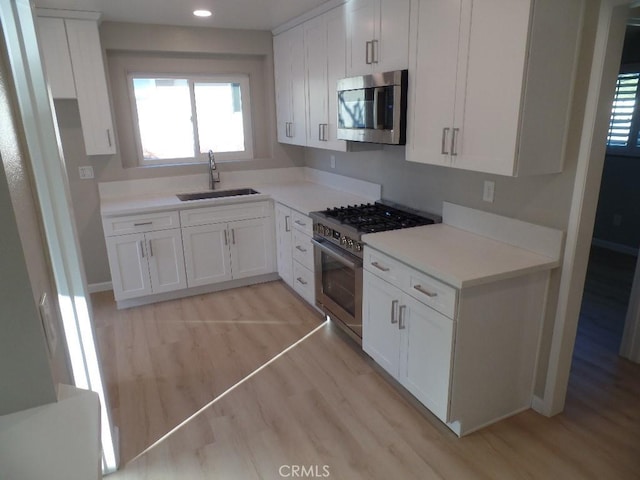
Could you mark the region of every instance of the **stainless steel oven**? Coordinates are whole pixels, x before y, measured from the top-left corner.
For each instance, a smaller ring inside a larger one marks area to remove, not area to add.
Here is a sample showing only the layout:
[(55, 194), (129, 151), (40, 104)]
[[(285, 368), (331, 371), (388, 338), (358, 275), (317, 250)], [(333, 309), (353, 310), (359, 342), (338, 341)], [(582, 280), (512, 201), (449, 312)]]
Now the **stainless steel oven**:
[(312, 239), (314, 246), (315, 279), (316, 291), (316, 304), (321, 308), (349, 334), (356, 342), (361, 343), (362, 331), (362, 259), (350, 253), (326, 240), (319, 238)]

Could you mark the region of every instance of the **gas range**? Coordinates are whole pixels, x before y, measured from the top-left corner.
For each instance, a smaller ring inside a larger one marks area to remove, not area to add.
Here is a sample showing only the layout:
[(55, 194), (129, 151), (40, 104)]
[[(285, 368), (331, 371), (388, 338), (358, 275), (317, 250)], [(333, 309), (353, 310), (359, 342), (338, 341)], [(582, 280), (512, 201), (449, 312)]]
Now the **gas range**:
[(374, 203), (332, 208), (318, 212), (312, 212), (310, 215), (313, 220), (314, 230), (314, 235), (328, 241), (361, 258), (363, 247), (361, 240), (363, 234), (427, 225), (441, 222), (441, 217), (431, 214), (417, 211), (389, 202), (376, 202)]

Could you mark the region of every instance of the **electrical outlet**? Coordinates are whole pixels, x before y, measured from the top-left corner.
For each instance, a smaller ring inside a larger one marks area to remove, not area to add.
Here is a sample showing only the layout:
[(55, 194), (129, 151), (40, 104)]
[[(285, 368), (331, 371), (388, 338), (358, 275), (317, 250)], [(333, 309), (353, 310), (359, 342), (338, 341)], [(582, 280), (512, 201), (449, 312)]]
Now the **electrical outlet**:
[(491, 181), (485, 181), (484, 184), (483, 197), (483, 201), (491, 203), (493, 203), (494, 199), (495, 189), (495, 182)]
[(54, 318), (48, 296), (45, 292), (41, 297), (39, 304), (39, 311), (49, 349), (51, 357), (53, 357), (55, 353), (57, 345), (57, 332)]
[(80, 179), (93, 179), (94, 177), (94, 171), (92, 166), (81, 166), (80, 165), (79, 170)]
[(335, 169), (336, 167), (336, 160), (335, 155), (331, 155), (330, 158), (330, 165), (332, 169)]

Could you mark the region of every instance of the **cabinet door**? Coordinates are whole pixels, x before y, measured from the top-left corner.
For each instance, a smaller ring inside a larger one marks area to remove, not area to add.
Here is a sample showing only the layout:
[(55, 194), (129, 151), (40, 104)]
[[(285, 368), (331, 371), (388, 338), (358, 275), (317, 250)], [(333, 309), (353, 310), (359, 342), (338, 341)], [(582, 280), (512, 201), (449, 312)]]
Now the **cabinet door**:
[(454, 122), (454, 115), (456, 96), (456, 78), (458, 70), (458, 49), (459, 45), (461, 0), (436, 0), (432, 1), (420, 0), (413, 0), (411, 4), (412, 17), (411, 32), (410, 63), (413, 74), (409, 75), (408, 132), (406, 159), (417, 162), (440, 165), (449, 165)]
[(186, 227), (182, 229), (184, 251), (187, 281), (188, 286), (192, 287), (211, 284), (232, 279), (227, 227), (226, 223)]
[(67, 41), (67, 37), (63, 18), (53, 18), (39, 17), (37, 20), (37, 27), (39, 42), (42, 53), (47, 79), (54, 99), (76, 99), (75, 82), (73, 76), (72, 64)]
[(337, 139), (337, 124), (338, 114), (337, 91), (337, 82), (346, 76), (346, 36), (345, 13), (344, 7), (339, 7), (326, 14), (327, 38), (327, 85), (328, 89), (327, 98), (327, 120), (325, 148), (338, 151), (347, 151), (347, 141)]
[(116, 301), (152, 294), (152, 290), (147, 259), (147, 254), (144, 234), (133, 234), (106, 238), (106, 244), (114, 294)]
[(297, 145), (305, 146), (307, 133), (306, 122), (306, 101), (305, 78), (304, 39), (303, 24), (290, 31), (291, 52), (292, 68), (291, 66), (292, 78), (292, 125), (290, 133), (290, 143)]
[(145, 235), (147, 246), (149, 269), (153, 293), (161, 293), (187, 288), (181, 232), (179, 228), (172, 230), (161, 231), (146, 233)]
[(365, 271), (363, 275), (363, 328), (362, 342), (363, 350), (368, 354), (393, 377), (397, 377), (399, 372), (400, 342), (400, 333), (398, 319), (399, 304), (403, 295), (399, 289), (370, 273)]
[(263, 218), (233, 222), (229, 224), (231, 248), (231, 261), (233, 278), (236, 279), (271, 273), (275, 270), (274, 266), (274, 230), (272, 217)]
[(410, 0), (381, 0), (379, 7), (379, 15), (375, 23), (376, 30), (374, 48), (374, 63), (375, 71), (381, 72), (408, 69), (409, 38)]
[(293, 285), (293, 270), (292, 247), (292, 235), (291, 226), (292, 214), (291, 209), (277, 202), (275, 206), (276, 230), (277, 269), (281, 278), (289, 285)]
[(376, 28), (376, 21), (378, 15), (380, 0), (350, 0), (346, 6), (347, 36), (347, 45), (346, 70), (347, 76), (354, 76), (372, 73), (373, 69), (373, 51), (375, 35), (379, 28)]
[(276, 100), (277, 132), (278, 141), (282, 143), (288, 143), (288, 126), (291, 120), (291, 66), (289, 42), (285, 32), (282, 34), (273, 37), (275, 90)]
[(399, 310), (399, 318), (402, 340), (399, 381), (420, 401), (439, 418), (443, 421), (448, 421), (448, 415), (450, 382), (452, 367), (452, 357), (454, 334), (454, 322), (436, 311), (405, 294)]
[(324, 148), (326, 125), (328, 121), (328, 86), (327, 71), (328, 43), (326, 17), (320, 16), (304, 24), (307, 79), (306, 86), (308, 94), (307, 141), (308, 146)]
[(83, 136), (87, 155), (113, 154), (116, 152), (113, 126), (102, 53), (98, 31), (97, 22), (88, 20), (72, 20), (66, 19), (65, 23), (69, 48), (72, 64)]

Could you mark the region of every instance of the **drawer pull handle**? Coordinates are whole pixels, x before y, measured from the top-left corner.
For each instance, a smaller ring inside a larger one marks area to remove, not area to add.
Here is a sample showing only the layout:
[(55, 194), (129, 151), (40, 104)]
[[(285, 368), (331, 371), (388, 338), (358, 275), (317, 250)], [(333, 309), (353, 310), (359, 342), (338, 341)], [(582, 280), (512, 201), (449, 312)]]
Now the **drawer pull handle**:
[(299, 220), (295, 220), (295, 222), (294, 223), (298, 225), (303, 227), (307, 224)]
[(388, 272), (390, 270), (388, 267), (384, 267), (382, 266), (377, 262), (372, 262), (371, 265), (380, 270), (384, 272)]
[(139, 244), (140, 246), (141, 258), (145, 258), (144, 241), (142, 240), (140, 240)]
[(397, 300), (393, 300), (391, 306), (391, 324), (395, 324), (398, 323), (398, 319), (396, 317), (397, 305), (398, 307), (399, 301)]
[(303, 285), (307, 285), (309, 283), (307, 282), (303, 279), (301, 277), (297, 277), (297, 279), (296, 280)]
[(415, 285), (413, 288), (423, 294), (431, 298), (437, 297), (438, 294), (435, 292), (429, 291), (424, 288), (420, 285)]
[(136, 227), (141, 226), (152, 225), (153, 223), (152, 221), (150, 222), (134, 223), (135, 228)]
[(298, 250), (303, 253), (306, 253), (307, 251), (308, 250), (304, 248), (298, 245), (298, 246), (294, 247)]

